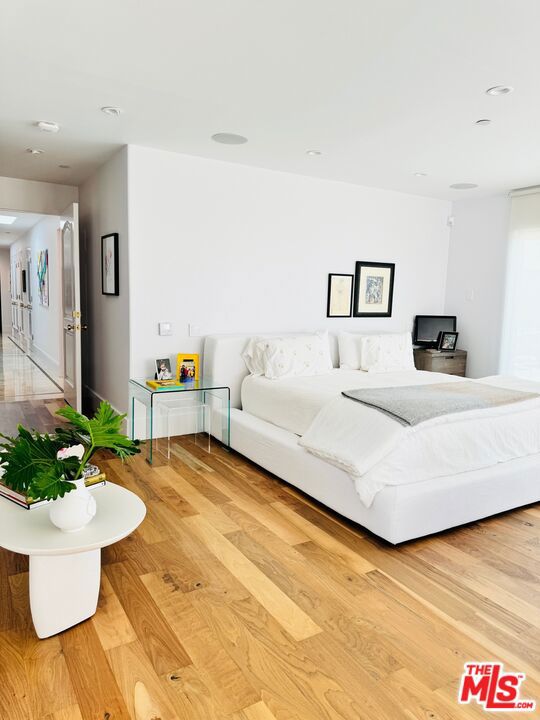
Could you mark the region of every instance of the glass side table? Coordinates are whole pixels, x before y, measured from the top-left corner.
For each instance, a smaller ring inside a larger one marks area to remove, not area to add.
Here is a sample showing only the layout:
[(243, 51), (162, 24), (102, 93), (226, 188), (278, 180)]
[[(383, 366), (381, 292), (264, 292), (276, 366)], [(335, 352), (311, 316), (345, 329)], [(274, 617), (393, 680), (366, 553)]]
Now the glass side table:
[[(213, 436), (218, 438), (226, 447), (230, 449), (230, 388), (204, 379), (186, 382), (179, 386), (153, 389), (146, 384), (146, 379), (129, 379), (129, 425), (131, 439), (145, 435), (147, 452), (147, 461), (152, 465), (154, 450), (154, 441), (159, 435), (166, 437), (170, 432), (170, 427), (164, 432), (159, 429), (159, 406), (164, 403), (168, 408), (184, 407), (197, 413), (210, 411), (212, 419), (211, 426)], [(145, 420), (143, 425), (136, 411), (142, 405), (145, 410)], [(171, 413), (165, 412), (166, 417)]]

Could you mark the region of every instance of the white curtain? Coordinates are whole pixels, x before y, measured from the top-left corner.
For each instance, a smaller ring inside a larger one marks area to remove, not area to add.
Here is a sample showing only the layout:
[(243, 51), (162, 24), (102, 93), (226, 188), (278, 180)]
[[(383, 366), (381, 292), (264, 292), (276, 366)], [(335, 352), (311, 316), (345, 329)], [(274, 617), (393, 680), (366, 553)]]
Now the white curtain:
[(505, 300), (501, 355), (501, 372), (533, 380), (540, 381), (540, 187), (533, 190), (517, 191), (512, 195), (512, 200)]

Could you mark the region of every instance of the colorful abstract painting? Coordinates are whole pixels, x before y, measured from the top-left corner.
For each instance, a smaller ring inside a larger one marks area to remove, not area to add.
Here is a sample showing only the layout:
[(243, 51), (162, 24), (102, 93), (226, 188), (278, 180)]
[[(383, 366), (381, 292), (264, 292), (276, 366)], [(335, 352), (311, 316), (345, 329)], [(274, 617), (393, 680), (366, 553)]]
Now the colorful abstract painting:
[(38, 294), (39, 298), (39, 304), (45, 307), (49, 307), (49, 268), (48, 249), (46, 249), (38, 252), (37, 259)]

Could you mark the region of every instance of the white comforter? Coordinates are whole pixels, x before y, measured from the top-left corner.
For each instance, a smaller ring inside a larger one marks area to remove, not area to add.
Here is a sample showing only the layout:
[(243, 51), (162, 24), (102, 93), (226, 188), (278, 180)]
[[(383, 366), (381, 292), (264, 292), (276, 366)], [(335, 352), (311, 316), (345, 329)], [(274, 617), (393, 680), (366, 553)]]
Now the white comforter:
[[(379, 411), (341, 396), (324, 404), (299, 442), (307, 450), (342, 469), (353, 477), (358, 495), (368, 508), (377, 493), (386, 486), (412, 483), (487, 467), (516, 458), (540, 452), (540, 397), (499, 407), (452, 414), (436, 418), (412, 427), (405, 427)], [(385, 378), (358, 372), (355, 384), (345, 389), (373, 386), (375, 377), (379, 386), (409, 385), (451, 381), (460, 382), (464, 379), (445, 375), (412, 371), (399, 374), (394, 383), (388, 373)], [(493, 376), (477, 381), (513, 389), (540, 392), (540, 384), (499, 376)]]

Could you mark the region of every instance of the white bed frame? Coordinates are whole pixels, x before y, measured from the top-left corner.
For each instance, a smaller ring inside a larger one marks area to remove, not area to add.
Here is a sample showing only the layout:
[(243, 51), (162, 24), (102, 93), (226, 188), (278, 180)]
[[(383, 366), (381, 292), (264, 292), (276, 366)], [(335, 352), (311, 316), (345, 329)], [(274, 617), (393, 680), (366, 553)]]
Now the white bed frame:
[[(248, 375), (241, 353), (252, 335), (216, 335), (205, 338), (204, 357), (204, 375), (217, 383), (229, 386), (231, 391), (231, 446), (236, 451), (327, 506), (393, 544), (424, 536), (535, 502), (540, 501), (540, 454), (529, 456), (480, 470), (426, 481), (387, 487), (378, 493), (370, 509), (364, 506), (355, 490), (353, 481), (345, 472), (312, 455), (298, 445), (296, 435), (241, 410), (240, 390), (242, 381)], [(330, 336), (334, 366), (338, 365), (336, 337)]]

